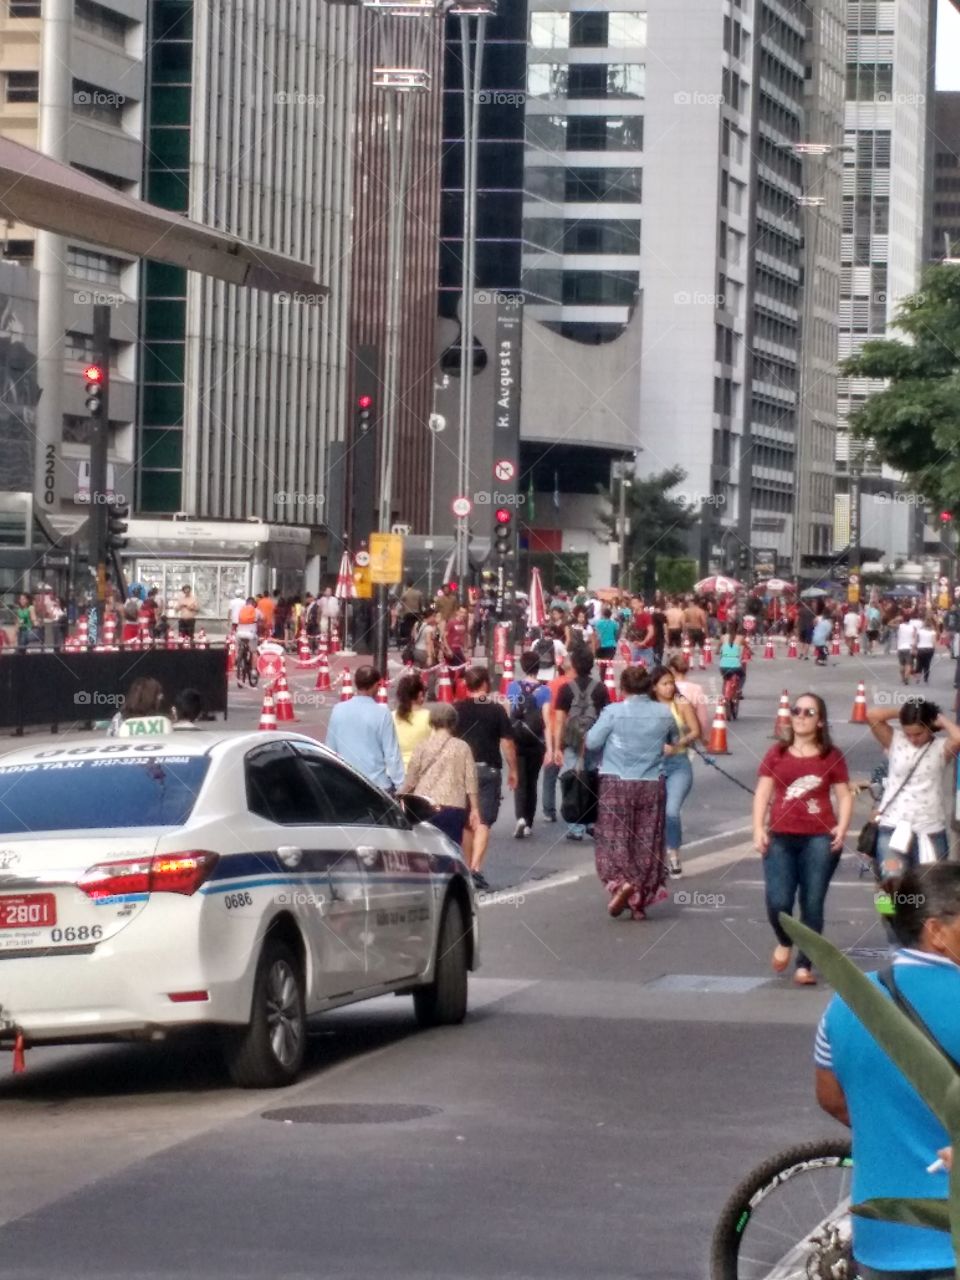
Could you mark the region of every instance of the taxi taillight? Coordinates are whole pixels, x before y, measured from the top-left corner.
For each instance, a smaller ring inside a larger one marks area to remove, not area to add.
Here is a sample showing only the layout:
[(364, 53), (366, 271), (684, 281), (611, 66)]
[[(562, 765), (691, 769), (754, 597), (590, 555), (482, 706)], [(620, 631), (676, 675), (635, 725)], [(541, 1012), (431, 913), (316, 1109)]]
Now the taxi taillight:
[(96, 864), (88, 869), (77, 881), (77, 887), (94, 900), (127, 895), (163, 892), (192, 895), (211, 874), (219, 858), (218, 854), (206, 850), (179, 853), (158, 855), (148, 858), (123, 859)]

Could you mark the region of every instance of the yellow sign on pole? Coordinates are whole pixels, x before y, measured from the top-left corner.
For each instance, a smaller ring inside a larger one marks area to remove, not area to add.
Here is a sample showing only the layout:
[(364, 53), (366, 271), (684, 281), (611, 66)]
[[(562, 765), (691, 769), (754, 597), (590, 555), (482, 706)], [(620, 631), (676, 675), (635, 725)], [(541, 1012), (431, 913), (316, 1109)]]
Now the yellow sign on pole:
[(402, 582), (403, 566), (403, 538), (402, 534), (371, 533), (369, 540), (370, 564), (370, 578), (372, 583), (379, 585), (392, 585)]

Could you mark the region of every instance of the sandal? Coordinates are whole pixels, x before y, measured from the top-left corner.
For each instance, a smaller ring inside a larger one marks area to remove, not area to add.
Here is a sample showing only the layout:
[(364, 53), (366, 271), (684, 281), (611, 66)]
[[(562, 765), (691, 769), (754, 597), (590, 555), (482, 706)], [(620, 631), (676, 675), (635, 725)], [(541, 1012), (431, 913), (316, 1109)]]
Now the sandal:
[(775, 972), (780, 973), (784, 972), (789, 965), (792, 952), (792, 948), (784, 946), (778, 945), (773, 952), (771, 960), (771, 965)]
[(629, 898), (633, 892), (633, 886), (628, 884), (621, 887), (613, 896), (608, 906), (608, 912), (610, 916), (615, 918), (620, 916), (626, 907)]

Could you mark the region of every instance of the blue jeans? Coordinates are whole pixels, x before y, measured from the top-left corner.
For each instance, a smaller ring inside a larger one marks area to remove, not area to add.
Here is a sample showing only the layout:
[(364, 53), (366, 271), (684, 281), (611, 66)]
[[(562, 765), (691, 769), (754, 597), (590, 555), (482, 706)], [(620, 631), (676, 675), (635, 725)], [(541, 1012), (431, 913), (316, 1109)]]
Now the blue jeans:
[[(880, 826), (878, 834), (876, 860), (877, 871), (883, 879), (893, 876), (898, 877), (919, 864), (919, 847), (917, 834), (912, 835), (909, 850), (905, 853), (891, 852), (888, 847), (895, 828), (888, 826)], [(937, 861), (945, 861), (949, 853), (949, 844), (946, 829), (931, 834), (929, 838), (933, 846)], [(889, 861), (898, 863), (898, 870), (884, 872), (883, 867), (884, 862)]]
[[(578, 767), (579, 755), (573, 748), (563, 747), (563, 762), (559, 772), (560, 776), (572, 771)], [(582, 767), (585, 771), (598, 770), (602, 751), (585, 750)], [(567, 830), (568, 834), (581, 837), (585, 834), (586, 828), (584, 824), (578, 823), (571, 824), (567, 823)]]
[(557, 782), (561, 768), (551, 762), (543, 765), (542, 776), (542, 794), (541, 805), (545, 817), (556, 818), (557, 814), (557, 803), (556, 796)]
[[(839, 855), (830, 851), (830, 835), (771, 834), (769, 848), (763, 860), (768, 918), (780, 945), (791, 948), (792, 941), (779, 922), (779, 914), (783, 912), (791, 915), (799, 892), (800, 921), (818, 933), (823, 931), (825, 898), (829, 884), (839, 862)], [(797, 968), (810, 969), (810, 959), (801, 952), (797, 956)]]
[(667, 757), (665, 764), (666, 786), (666, 845), (668, 850), (679, 850), (682, 843), (682, 831), (680, 813), (683, 804), (693, 785), (693, 768), (687, 755)]

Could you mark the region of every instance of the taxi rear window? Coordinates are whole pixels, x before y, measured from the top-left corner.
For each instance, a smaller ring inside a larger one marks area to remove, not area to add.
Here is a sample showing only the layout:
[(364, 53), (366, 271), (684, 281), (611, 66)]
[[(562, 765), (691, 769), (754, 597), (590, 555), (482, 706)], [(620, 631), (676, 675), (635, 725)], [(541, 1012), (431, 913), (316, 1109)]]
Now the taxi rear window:
[(0, 835), (110, 828), (179, 827), (189, 818), (209, 767), (209, 758), (202, 756), (155, 757), (74, 760), (68, 759), (46, 760), (0, 766)]

